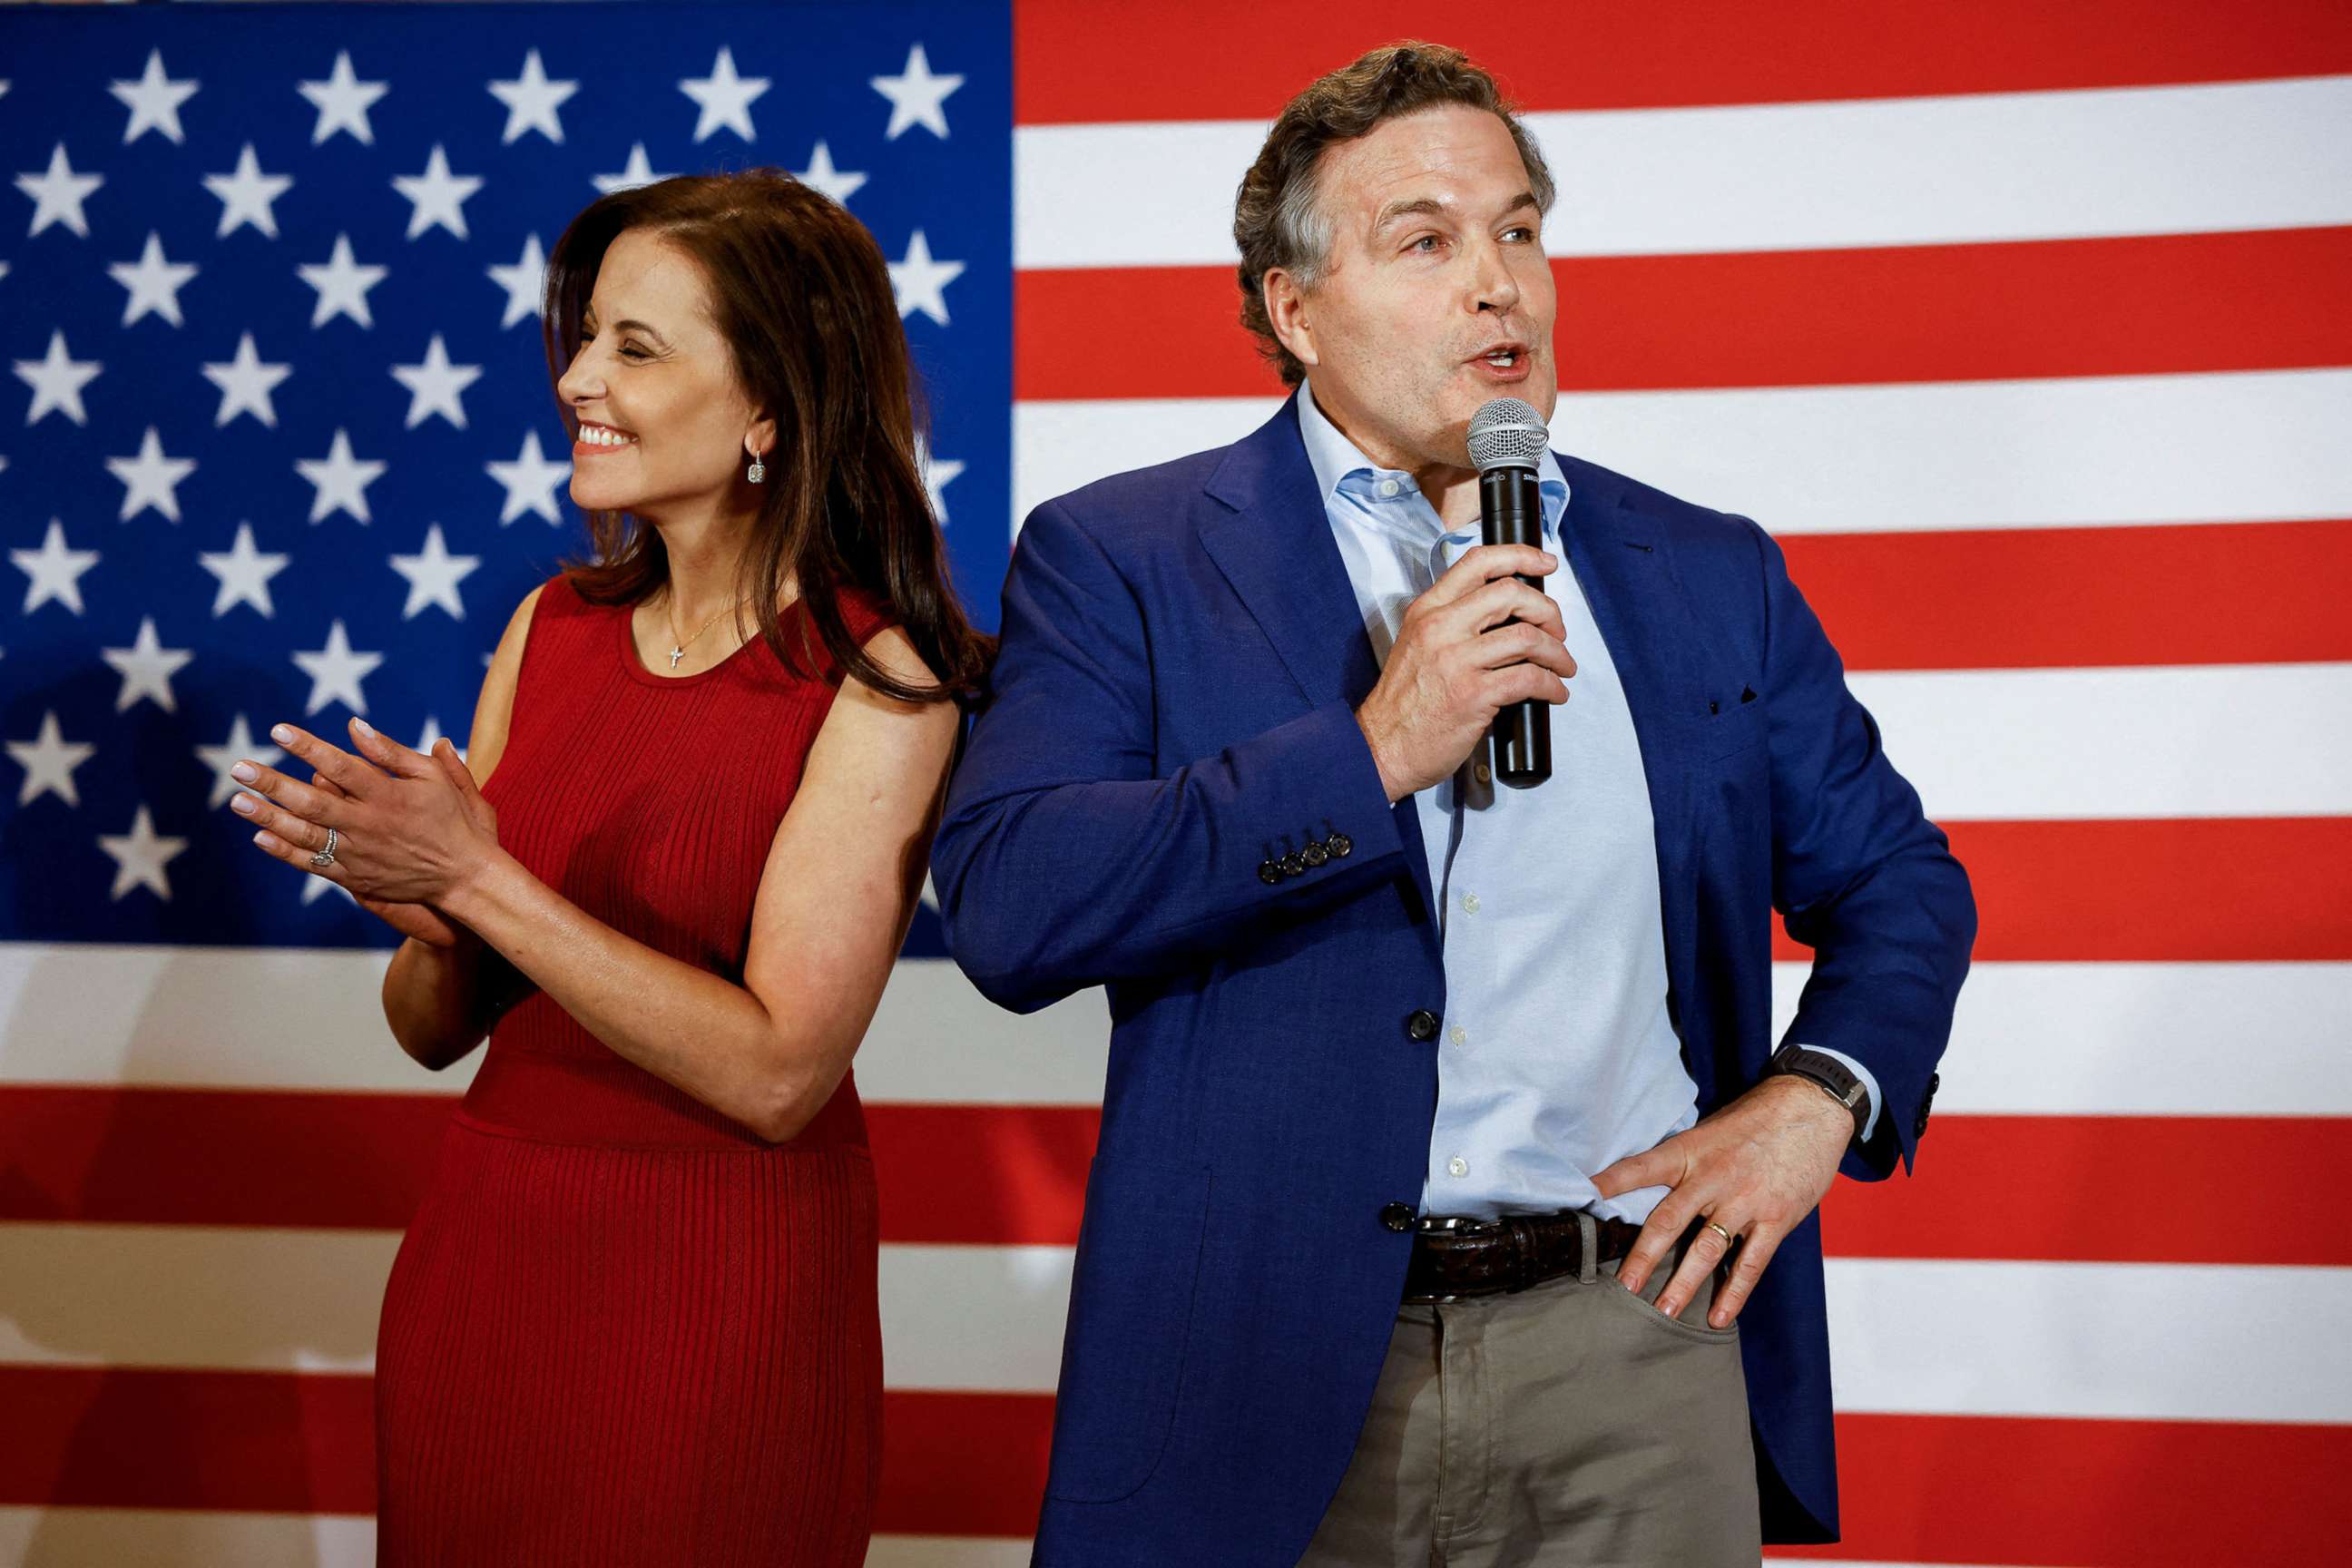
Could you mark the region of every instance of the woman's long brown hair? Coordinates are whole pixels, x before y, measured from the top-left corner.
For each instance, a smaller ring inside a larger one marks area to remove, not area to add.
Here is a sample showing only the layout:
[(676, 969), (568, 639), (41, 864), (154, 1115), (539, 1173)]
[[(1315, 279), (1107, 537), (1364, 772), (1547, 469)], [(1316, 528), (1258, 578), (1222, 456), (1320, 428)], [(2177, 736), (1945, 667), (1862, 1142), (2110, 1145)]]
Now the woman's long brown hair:
[[(712, 296), (713, 316), (747, 396), (777, 421), (758, 519), (741, 569), (763, 638), (790, 668), (801, 662), (782, 631), (779, 603), (788, 580), (795, 582), (815, 631), (841, 671), (901, 701), (967, 700), (979, 691), (994, 644), (969, 625), (950, 585), (945, 549), (919, 471), (915, 395), (906, 342), (884, 258), (867, 230), (836, 204), (780, 169), (759, 168), (735, 173), (677, 177), (602, 196), (573, 218), (549, 257), (543, 319), (551, 372), (559, 381), (580, 348), (583, 320), (605, 252), (624, 230), (656, 232), (699, 262)], [(571, 565), (571, 582), (590, 603), (635, 604), (668, 582), (667, 553), (656, 530), (625, 511), (586, 514), (595, 558)], [(850, 584), (886, 599), (939, 684), (912, 687), (883, 671), (852, 641), (835, 595)]]

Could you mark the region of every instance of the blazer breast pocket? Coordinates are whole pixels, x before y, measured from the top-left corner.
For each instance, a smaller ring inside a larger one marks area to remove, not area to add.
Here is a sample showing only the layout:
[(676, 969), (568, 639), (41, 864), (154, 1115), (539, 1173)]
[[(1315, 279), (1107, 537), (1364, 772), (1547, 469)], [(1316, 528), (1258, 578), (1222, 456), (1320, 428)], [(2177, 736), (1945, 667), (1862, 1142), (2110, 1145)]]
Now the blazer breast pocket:
[(1736, 757), (1763, 743), (1767, 736), (1761, 699), (1720, 703), (1717, 713), (1697, 715), (1676, 727), (1695, 759), (1710, 763)]

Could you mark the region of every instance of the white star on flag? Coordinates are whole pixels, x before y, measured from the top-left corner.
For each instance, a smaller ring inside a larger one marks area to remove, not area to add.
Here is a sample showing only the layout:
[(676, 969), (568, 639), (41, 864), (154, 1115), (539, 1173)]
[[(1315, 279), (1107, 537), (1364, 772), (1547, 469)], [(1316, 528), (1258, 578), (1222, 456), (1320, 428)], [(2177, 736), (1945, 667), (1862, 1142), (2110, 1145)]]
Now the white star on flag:
[(409, 593), (403, 613), (403, 620), (411, 619), (429, 605), (441, 608), (456, 619), (464, 620), (465, 613), (457, 584), (480, 565), (480, 556), (449, 554), (440, 527), (436, 522), (429, 524), (422, 552), (411, 555), (391, 554), (389, 563), (409, 584)]
[(904, 318), (912, 310), (919, 310), (943, 327), (949, 324), (948, 308), (944, 299), (944, 289), (965, 270), (964, 262), (933, 260), (923, 229), (915, 229), (903, 260), (887, 264), (900, 317)]
[(442, 143), (434, 144), (425, 171), (417, 176), (395, 176), (391, 183), (412, 205), (412, 213), (405, 237), (412, 241), (430, 227), (440, 226), (463, 240), (469, 237), (461, 205), (485, 183), (480, 177), (452, 174)]
[[(428, 714), (425, 721), (423, 732), (415, 747), (418, 752), (428, 756), (432, 754), (435, 744), (443, 738), (448, 738), (439, 725), (436, 716)], [(455, 748), (460, 762), (466, 761), (467, 749), (464, 744), (457, 744)]]
[(54, 328), (45, 357), (37, 361), (14, 361), (14, 373), (34, 390), (25, 422), (29, 426), (52, 411), (61, 412), (78, 426), (88, 423), (80, 391), (103, 370), (101, 363), (72, 360), (62, 331)]
[(919, 124), (943, 140), (950, 134), (943, 109), (944, 100), (962, 86), (965, 79), (961, 75), (933, 75), (922, 43), (912, 45), (904, 71), (899, 77), (879, 76), (869, 79), (872, 88), (890, 100), (892, 108), (885, 140), (894, 141), (910, 127)]
[(185, 850), (188, 841), (185, 837), (156, 836), (148, 806), (140, 805), (128, 835), (98, 837), (98, 842), (102, 850), (116, 861), (117, 868), (110, 898), (118, 901), (137, 887), (145, 887), (167, 902), (173, 897), (165, 868), (169, 862)]
[(228, 174), (206, 174), (202, 180), (206, 188), (224, 204), (215, 238), (225, 237), (240, 226), (248, 223), (272, 239), (278, 237), (272, 204), (295, 183), (290, 176), (265, 174), (259, 167), (252, 142), (243, 145), (236, 169)]
[(354, 458), (345, 429), (337, 428), (328, 456), (322, 459), (298, 460), (295, 465), (301, 477), (316, 488), (309, 521), (315, 525), (335, 510), (346, 510), (363, 525), (371, 521), (364, 489), (383, 474), (387, 465), (382, 461), (361, 461)]
[(796, 178), (838, 204), (845, 205), (849, 197), (866, 183), (867, 175), (862, 173), (838, 171), (835, 167), (826, 142), (820, 140), (815, 144), (808, 169), (793, 172)]
[(551, 525), (561, 525), (562, 520), (552, 487), (569, 479), (572, 465), (545, 458), (537, 431), (527, 431), (518, 458), (511, 462), (491, 461), (485, 465), (488, 474), (507, 490), (499, 521), (503, 527), (526, 511), (535, 512)]
[(949, 521), (949, 514), (943, 500), (944, 488), (963, 473), (966, 465), (961, 461), (934, 458), (926, 447), (920, 447), (918, 454), (924, 485), (937, 521), (944, 528)]
[(241, 414), (249, 414), (266, 426), (274, 428), (277, 422), (271, 396), (276, 387), (291, 374), (291, 365), (284, 363), (270, 363), (260, 361), (252, 332), (242, 333), (234, 358), (226, 363), (202, 364), (202, 374), (220, 389), (222, 395), (215, 419), (216, 427), (225, 426)]
[(61, 223), (79, 237), (88, 238), (89, 232), (82, 203), (105, 183), (102, 175), (75, 174), (63, 142), (55, 144), (50, 162), (43, 174), (19, 174), (14, 184), (36, 203), (27, 237), (37, 236), (53, 224)]
[(199, 272), (195, 264), (170, 262), (163, 251), (159, 234), (151, 230), (139, 260), (108, 265), (108, 275), (128, 292), (121, 326), (128, 327), (150, 312), (164, 317), (174, 328), (184, 325), (177, 291)]
[(122, 141), (128, 144), (151, 129), (159, 131), (174, 144), (184, 142), (177, 110), (198, 90), (199, 82), (193, 79), (174, 81), (167, 78), (159, 49), (151, 49), (142, 76), (137, 82), (117, 79), (110, 82), (109, 91), (131, 110)]
[(100, 655), (121, 677), (114, 710), (123, 712), (143, 699), (152, 700), (166, 712), (177, 711), (171, 682), (172, 677), (193, 658), (193, 650), (162, 647), (152, 616), (143, 617), (131, 647), (125, 648), (100, 648)]
[(9, 552), (12, 563), (27, 574), (28, 583), (20, 615), (29, 615), (41, 605), (53, 601), (62, 604), (76, 616), (83, 615), (85, 608), (79, 586), (79, 578), (100, 561), (100, 552), (69, 550), (59, 519), (52, 518), (39, 550), (15, 549)]
[(592, 184), (601, 195), (609, 195), (617, 191), (635, 188), (675, 176), (654, 172), (649, 162), (644, 142), (633, 143), (623, 170), (616, 174), (592, 174)]
[(465, 429), (467, 422), (461, 401), (462, 393), (483, 374), (479, 365), (453, 364), (448, 358), (441, 333), (431, 336), (423, 363), (393, 366), (390, 373), (410, 391), (412, 398), (404, 426), (412, 429), (432, 416), (438, 415), (458, 428)]
[(748, 142), (756, 139), (749, 110), (750, 105), (771, 89), (770, 78), (739, 78), (729, 47), (719, 47), (709, 77), (679, 79), (678, 89), (697, 103), (700, 110), (692, 140), (698, 144), (723, 127)]
[(147, 426), (139, 452), (133, 457), (105, 458), (108, 471), (126, 487), (119, 521), (126, 521), (151, 505), (176, 525), (181, 520), (175, 487), (198, 467), (194, 459), (169, 458), (164, 454), (156, 426)]
[(364, 328), (373, 329), (367, 293), (385, 278), (389, 269), (382, 266), (362, 266), (356, 262), (347, 234), (340, 233), (327, 263), (297, 266), (298, 276), (318, 294), (310, 324), (315, 329), (338, 315), (347, 316)]
[(373, 139), (368, 110), (389, 89), (384, 81), (362, 81), (356, 79), (348, 51), (340, 51), (326, 80), (307, 80), (298, 83), (298, 89), (318, 110), (312, 139), (314, 147), (339, 132), (348, 132), (363, 144), (372, 145)]
[(198, 552), (199, 564), (216, 578), (218, 586), (211, 615), (216, 619), (239, 604), (249, 605), (266, 617), (274, 617), (274, 605), (268, 586), (271, 578), (286, 568), (291, 557), (286, 553), (258, 552), (250, 521), (240, 521), (231, 549), (225, 552)]
[(508, 108), (508, 117), (500, 142), (509, 145), (526, 133), (536, 132), (560, 145), (564, 139), (558, 110), (580, 88), (578, 80), (550, 80), (545, 74), (538, 49), (529, 49), (520, 78), (510, 80), (491, 80), (487, 89)]
[(341, 618), (332, 621), (325, 647), (315, 651), (295, 651), (290, 658), (312, 680), (304, 715), (313, 715), (338, 699), (362, 717), (368, 711), (360, 682), (384, 662), (383, 654), (352, 650)]
[(228, 737), (220, 745), (196, 745), (194, 750), (214, 775), (207, 805), (217, 809), (234, 795), (246, 788), (229, 771), (238, 761), (250, 761), (262, 766), (275, 766), (286, 754), (276, 745), (257, 745), (244, 713), (235, 715)]
[(79, 808), (78, 792), (73, 776), (74, 770), (95, 753), (95, 744), (69, 742), (63, 739), (56, 711), (46, 711), (37, 734), (31, 742), (8, 742), (5, 748), (13, 759), (26, 771), (16, 801), (20, 808), (46, 793), (55, 793), (69, 805)]
[(488, 275), (506, 291), (507, 297), (500, 326), (502, 330), (528, 318), (538, 318), (542, 308), (547, 260), (539, 237), (534, 231), (528, 236), (520, 258), (511, 266), (493, 264), (486, 268)]

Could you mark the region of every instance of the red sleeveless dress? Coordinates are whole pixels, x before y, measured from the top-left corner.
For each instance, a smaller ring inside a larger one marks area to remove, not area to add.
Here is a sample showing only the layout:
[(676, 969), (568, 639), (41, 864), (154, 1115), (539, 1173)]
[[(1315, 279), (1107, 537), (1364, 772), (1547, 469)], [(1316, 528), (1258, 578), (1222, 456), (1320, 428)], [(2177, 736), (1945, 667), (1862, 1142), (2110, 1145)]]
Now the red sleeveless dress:
[[(855, 1565), (866, 1554), (881, 1444), (877, 1193), (858, 1096), (849, 1078), (798, 1138), (776, 1147), (609, 1050), (544, 994), (536, 992), (504, 1016), (446, 1136), (436, 1176), (400, 1248), (385, 1297), (378, 1344), (379, 1563), (384, 1567)], [(626, 607), (591, 606), (561, 577), (543, 589), (528, 636), (506, 748), (488, 786), (503, 846), (534, 874), (599, 921), (661, 952), (740, 982), (759, 876), (836, 688), (820, 642), (821, 679), (789, 669), (758, 637), (707, 673), (675, 679), (650, 673), (635, 655)], [(893, 619), (873, 599), (849, 593), (841, 607), (859, 643)], [(783, 629), (796, 642), (803, 612), (795, 602)]]

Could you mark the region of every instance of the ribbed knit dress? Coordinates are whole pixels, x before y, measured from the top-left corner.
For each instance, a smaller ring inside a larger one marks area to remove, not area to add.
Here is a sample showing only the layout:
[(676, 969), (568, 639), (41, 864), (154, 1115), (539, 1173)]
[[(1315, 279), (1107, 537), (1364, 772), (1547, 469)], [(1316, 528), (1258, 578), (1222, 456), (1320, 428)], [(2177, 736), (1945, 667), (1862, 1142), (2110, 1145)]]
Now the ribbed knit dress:
[[(876, 1187), (859, 1100), (850, 1079), (793, 1141), (775, 1146), (609, 1050), (541, 992), (504, 1016), (446, 1135), (436, 1176), (400, 1248), (385, 1297), (378, 1345), (379, 1556), (383, 1568), (854, 1565), (865, 1558), (879, 1457), (881, 1390)], [(529, 631), (506, 748), (488, 785), (502, 845), (539, 879), (622, 934), (735, 982), (741, 979), (755, 893), (772, 844), (836, 689), (820, 642), (818, 677), (790, 670), (757, 636), (707, 673), (671, 679), (646, 669), (634, 649), (628, 608), (589, 605), (560, 577), (543, 589)], [(841, 607), (859, 643), (893, 619), (870, 598), (847, 594)], [(797, 643), (803, 611), (796, 600), (783, 629)]]

